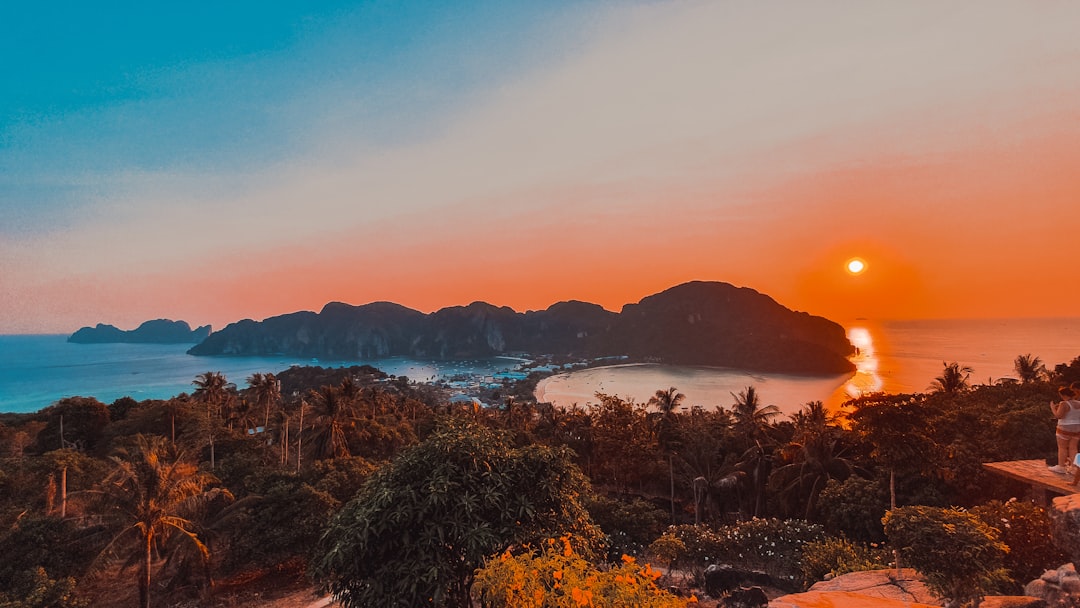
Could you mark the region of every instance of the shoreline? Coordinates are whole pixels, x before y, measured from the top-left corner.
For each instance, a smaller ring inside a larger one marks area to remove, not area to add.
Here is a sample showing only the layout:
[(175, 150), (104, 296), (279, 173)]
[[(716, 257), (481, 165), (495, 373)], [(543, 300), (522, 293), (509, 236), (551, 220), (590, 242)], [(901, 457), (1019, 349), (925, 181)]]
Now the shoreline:
[(659, 390), (674, 387), (685, 395), (685, 407), (730, 407), (734, 402), (735, 394), (753, 385), (761, 397), (763, 405), (776, 404), (785, 415), (796, 412), (808, 401), (820, 400), (835, 410), (846, 400), (845, 388), (855, 377), (856, 373), (813, 376), (759, 372), (726, 367), (688, 366), (636, 362), (586, 368), (553, 374), (539, 381), (533, 395), (539, 403), (550, 403), (559, 408), (595, 404), (595, 394), (599, 392), (643, 404)]

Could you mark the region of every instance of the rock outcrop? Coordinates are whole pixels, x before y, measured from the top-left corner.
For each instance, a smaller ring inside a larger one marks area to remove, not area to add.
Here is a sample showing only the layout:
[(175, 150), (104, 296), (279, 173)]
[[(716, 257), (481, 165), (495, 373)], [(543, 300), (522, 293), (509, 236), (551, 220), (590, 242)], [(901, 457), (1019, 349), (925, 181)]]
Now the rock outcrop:
[(1080, 577), (1073, 563), (1068, 563), (1054, 570), (1048, 570), (1039, 578), (1027, 584), (1023, 590), (1026, 595), (1039, 598), (1045, 601), (1047, 606), (1055, 607), (1062, 606), (1080, 606)]
[(339, 303), (327, 304), (320, 313), (299, 312), (257, 321), (243, 320), (213, 334), (189, 351), (193, 355), (282, 355), (344, 360), (359, 360), (395, 356), (440, 359), (463, 359), (515, 353), (568, 355), (582, 357), (628, 356), (633, 359), (684, 365), (720, 366), (779, 373), (838, 374), (854, 370), (847, 357), (854, 351), (842, 326), (826, 319), (787, 309), (771, 298), (756, 291), (718, 282), (694, 282), (680, 285), (627, 305), (617, 314), (594, 304), (573, 301), (557, 303), (545, 310), (521, 313), (482, 302), (446, 308), (428, 315), (386, 301), (357, 306)]
[(912, 569), (903, 568), (898, 579), (894, 569), (854, 572), (816, 583), (806, 592), (783, 596), (772, 600), (769, 608), (819, 608), (823, 606), (861, 608), (928, 608), (941, 606), (940, 601), (929, 591), (920, 575)]

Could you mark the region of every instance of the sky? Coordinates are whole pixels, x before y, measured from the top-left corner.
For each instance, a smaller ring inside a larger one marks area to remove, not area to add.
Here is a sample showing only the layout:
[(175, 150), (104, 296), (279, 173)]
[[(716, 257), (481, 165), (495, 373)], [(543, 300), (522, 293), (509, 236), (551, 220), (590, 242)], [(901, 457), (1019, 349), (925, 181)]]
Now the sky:
[[(1080, 40), (1080, 3), (1070, 1), (844, 2), (615, 1), (475, 2), (298, 2), (236, 0), (163, 6), (144, 2), (3, 3), (0, 11), (0, 333), (67, 333), (102, 321), (128, 330), (151, 318), (172, 318), (215, 327), (343, 302), (393, 301), (426, 312), (479, 300), (524, 311), (571, 299), (594, 302), (612, 310), (688, 280), (714, 280), (754, 288), (790, 308), (837, 320), (1075, 316), (1080, 296)], [(844, 269), (855, 256), (867, 264), (857, 276)]]

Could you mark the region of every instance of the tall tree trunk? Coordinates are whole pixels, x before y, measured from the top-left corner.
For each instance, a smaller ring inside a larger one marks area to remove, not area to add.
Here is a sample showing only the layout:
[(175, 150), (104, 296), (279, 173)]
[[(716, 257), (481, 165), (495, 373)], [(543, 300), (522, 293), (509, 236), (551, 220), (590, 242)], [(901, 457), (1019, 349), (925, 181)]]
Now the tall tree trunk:
[(669, 468), (670, 492), (671, 522), (673, 526), (676, 523), (675, 518), (675, 487), (673, 473), (673, 454), (669, 453)]
[(148, 533), (145, 538), (145, 553), (143, 567), (140, 573), (139, 587), (140, 603), (141, 608), (150, 608), (150, 600), (149, 596), (151, 576), (152, 554), (152, 536)]
[(297, 472), (301, 472), (302, 436), (304, 409), (304, 402), (301, 400), (300, 409), (300, 415), (298, 433), (297, 463)]
[(67, 466), (63, 467), (61, 472), (60, 493), (60, 517), (65, 519), (66, 515), (67, 491)]
[[(890, 468), (890, 510), (896, 510), (895, 472), (895, 468)], [(900, 581), (901, 573), (901, 566), (899, 552), (898, 548), (893, 550), (896, 573), (896, 579)]]

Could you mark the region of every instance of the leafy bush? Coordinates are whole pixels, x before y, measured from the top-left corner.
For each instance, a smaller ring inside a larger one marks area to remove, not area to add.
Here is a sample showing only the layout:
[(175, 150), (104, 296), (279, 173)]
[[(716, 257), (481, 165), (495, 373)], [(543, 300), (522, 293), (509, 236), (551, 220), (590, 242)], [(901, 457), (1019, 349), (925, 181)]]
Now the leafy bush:
[(717, 562), (717, 556), (721, 554), (723, 540), (719, 532), (707, 525), (695, 525), (686, 524), (671, 526), (656, 540), (649, 546), (648, 553), (667, 562), (670, 569), (690, 573), (698, 584), (702, 584), (704, 570), (709, 565)]
[(1067, 561), (1067, 557), (1053, 544), (1051, 519), (1047, 510), (1033, 503), (1014, 499), (1006, 502), (994, 501), (971, 509), (971, 513), (990, 526), (996, 529), (1001, 539), (1010, 548), (1004, 560), (1004, 565), (1013, 581), (1013, 591), (1018, 592), (1023, 584), (1038, 577), (1048, 568), (1054, 568)]
[(827, 538), (823, 527), (800, 520), (754, 519), (714, 529), (704, 525), (688, 525), (672, 526), (649, 547), (652, 554), (669, 561), (674, 568), (690, 572), (700, 584), (705, 567), (711, 564), (727, 564), (766, 571), (776, 579), (796, 586), (802, 575), (800, 565), (803, 547), (806, 543)]
[(630, 501), (626, 501), (595, 495), (585, 499), (584, 504), (592, 520), (604, 532), (608, 549), (608, 561), (617, 562), (622, 555), (641, 556), (650, 541), (661, 535), (668, 517), (666, 513), (649, 502), (636, 498)]
[(928, 588), (938, 596), (949, 601), (946, 605), (964, 606), (976, 605), (984, 595), (998, 591), (1010, 582), (1002, 561), (1009, 548), (1000, 541), (998, 531), (973, 514), (959, 509), (921, 506), (908, 506), (891, 510), (886, 514), (884, 525), (891, 546), (901, 552), (902, 559), (924, 575)]
[(802, 549), (807, 543), (826, 539), (826, 535), (823, 526), (799, 520), (754, 519), (721, 529), (721, 553), (716, 557), (719, 561), (746, 566), (766, 571), (776, 579), (786, 581), (794, 586), (801, 580)]
[(12, 580), (10, 585), (0, 591), (0, 608), (83, 608), (88, 604), (74, 596), (75, 580), (69, 577), (58, 580), (50, 579), (44, 568), (39, 567), (21, 572)]
[(264, 489), (260, 495), (252, 495), (233, 507), (234, 515), (225, 520), (232, 537), (225, 563), (227, 569), (241, 569), (249, 565), (268, 567), (285, 562), (294, 557), (301, 557), (307, 561), (323, 530), (340, 503), (330, 496), (298, 480), (284, 478)]
[(818, 499), (818, 510), (823, 515), (825, 525), (830, 532), (843, 535), (848, 538), (867, 543), (879, 543), (885, 540), (884, 532), (881, 521), (889, 506), (888, 491), (884, 484), (853, 475), (842, 482), (832, 479), (827, 482)]
[(887, 568), (890, 560), (884, 549), (876, 547), (869, 547), (838, 537), (829, 537), (823, 540), (807, 542), (803, 547), (801, 567), (804, 587), (808, 587), (815, 582), (824, 580), (827, 575), (836, 576), (852, 572), (882, 569)]
[(513, 546), (562, 533), (572, 533), (588, 545), (599, 540), (599, 531), (592, 525), (578, 499), (587, 483), (572, 461), (569, 451), (538, 447), (512, 449), (502, 435), (468, 421), (451, 421), (422, 443), (403, 450), (396, 459), (376, 472), (356, 497), (335, 516), (323, 536), (313, 564), (314, 574), (344, 606), (467, 606), (474, 573), (486, 559)]
[[(623, 556), (620, 567), (600, 571), (574, 552), (568, 538), (564, 537), (561, 541), (549, 540), (541, 552), (528, 552), (514, 556), (509, 551), (489, 561), (477, 573), (474, 589), (481, 598), (483, 605), (492, 608), (578, 608), (585, 606), (596, 608), (621, 608), (631, 606), (645, 608), (684, 608), (688, 602), (659, 588), (655, 581), (661, 575), (648, 565), (639, 566), (633, 557)], [(696, 597), (689, 601), (696, 604)]]

